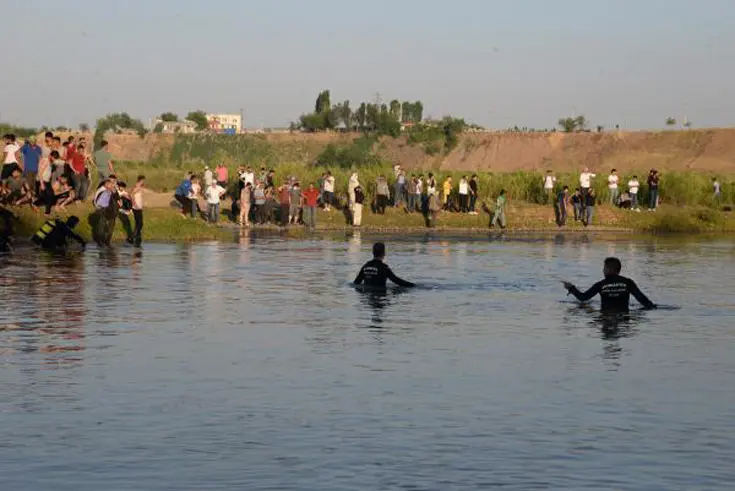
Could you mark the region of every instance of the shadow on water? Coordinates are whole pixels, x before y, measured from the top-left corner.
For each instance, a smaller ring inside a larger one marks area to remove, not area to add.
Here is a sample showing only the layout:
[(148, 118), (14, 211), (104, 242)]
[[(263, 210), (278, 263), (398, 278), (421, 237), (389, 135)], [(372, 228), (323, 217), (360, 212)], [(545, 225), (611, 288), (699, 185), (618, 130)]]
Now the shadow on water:
[(602, 357), (605, 362), (610, 364), (616, 369), (621, 366), (621, 357), (626, 353), (621, 344), (621, 340), (637, 337), (647, 322), (646, 312), (642, 310), (635, 310), (624, 313), (601, 312), (595, 306), (584, 304), (578, 305), (569, 308), (565, 317), (565, 323), (569, 332), (581, 329), (585, 329), (595, 333), (602, 340)]
[(384, 328), (383, 324), (386, 309), (393, 305), (404, 292), (399, 288), (372, 289), (363, 287), (356, 287), (355, 289), (359, 296), (360, 302), (367, 310), (371, 312), (371, 324), (367, 327), (370, 329), (375, 329), (379, 330)]

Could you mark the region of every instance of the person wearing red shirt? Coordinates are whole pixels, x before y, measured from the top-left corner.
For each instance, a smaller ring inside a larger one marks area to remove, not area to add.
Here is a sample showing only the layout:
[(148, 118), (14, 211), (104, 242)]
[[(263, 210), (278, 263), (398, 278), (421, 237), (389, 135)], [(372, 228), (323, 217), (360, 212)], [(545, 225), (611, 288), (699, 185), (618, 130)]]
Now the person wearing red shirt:
[(76, 198), (81, 201), (85, 201), (87, 196), (89, 185), (89, 180), (86, 174), (86, 156), (84, 146), (80, 145), (77, 150), (71, 151), (74, 146), (70, 145), (67, 147), (68, 155), (70, 155), (69, 161), (72, 173), (71, 178)]
[(316, 212), (318, 199), (320, 195), (319, 190), (315, 188), (314, 183), (311, 182), (307, 190), (303, 191), (302, 195), (304, 200), (303, 215), (303, 220), (305, 225), (313, 230), (316, 226)]

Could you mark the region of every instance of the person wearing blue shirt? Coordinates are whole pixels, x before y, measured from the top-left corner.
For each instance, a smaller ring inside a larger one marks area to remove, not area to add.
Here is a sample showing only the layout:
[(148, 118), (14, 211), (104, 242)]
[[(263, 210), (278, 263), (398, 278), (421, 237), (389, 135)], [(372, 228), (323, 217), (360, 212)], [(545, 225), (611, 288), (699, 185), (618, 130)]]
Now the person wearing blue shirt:
[(37, 175), (39, 168), (39, 164), (42, 154), (41, 146), (37, 145), (35, 136), (30, 136), (21, 149), (21, 153), (23, 162), (23, 175), (29, 188), (29, 189), (37, 191)]
[(192, 181), (196, 176), (187, 176), (187, 178), (183, 180), (175, 190), (175, 199), (182, 205), (181, 212), (182, 216), (185, 217), (188, 209), (192, 217), (195, 217), (196, 209), (193, 205), (193, 202), (190, 197), (192, 190)]

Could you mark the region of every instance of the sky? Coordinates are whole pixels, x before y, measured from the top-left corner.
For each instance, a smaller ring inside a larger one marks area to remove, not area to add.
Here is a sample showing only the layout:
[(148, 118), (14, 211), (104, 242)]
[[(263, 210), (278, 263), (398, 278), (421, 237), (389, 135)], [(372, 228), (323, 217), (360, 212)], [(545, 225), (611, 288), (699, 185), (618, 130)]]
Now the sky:
[(0, 121), (32, 126), (91, 124), (107, 113), (124, 111), (146, 122), (167, 110), (183, 115), (198, 108), (209, 112), (243, 113), (248, 128), (283, 126), (312, 110), (319, 90), (330, 89), (333, 103), (349, 99), (353, 108), (363, 100), (422, 100), (425, 116), (438, 117), (450, 114), (489, 128), (527, 127), (551, 128), (561, 116), (584, 115), (591, 124), (630, 129), (661, 128), (667, 117), (688, 118), (695, 127), (732, 126), (735, 122), (735, 1), (731, 0), (350, 0), (64, 0), (4, 0), (0, 45), (4, 48), (0, 70)]

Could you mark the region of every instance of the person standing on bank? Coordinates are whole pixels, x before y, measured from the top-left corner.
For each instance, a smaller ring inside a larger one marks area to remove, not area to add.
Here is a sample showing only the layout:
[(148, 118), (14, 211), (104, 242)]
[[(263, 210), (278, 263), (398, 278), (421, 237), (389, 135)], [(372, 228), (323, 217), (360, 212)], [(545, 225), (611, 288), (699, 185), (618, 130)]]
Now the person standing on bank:
[(557, 226), (562, 227), (566, 225), (567, 215), (567, 205), (569, 201), (569, 186), (564, 186), (562, 190), (557, 195), (555, 203), (555, 211)]
[(478, 178), (477, 174), (473, 174), (469, 183), (470, 196), (469, 211), (469, 215), (477, 215), (476, 208), (476, 203), (478, 195)]
[(492, 228), (498, 223), (502, 229), (506, 228), (506, 214), (505, 216), (506, 206), (507, 202), (504, 189), (501, 189), (500, 193), (496, 201), (496, 207), (494, 215), (490, 224), (490, 228)]
[(608, 178), (608, 186), (610, 198), (610, 204), (614, 206), (618, 204), (619, 195), (620, 195), (618, 186), (619, 180), (616, 169), (613, 168)]
[(93, 157), (96, 164), (100, 182), (101, 182), (109, 178), (110, 176), (115, 174), (114, 168), (114, 164), (111, 153), (108, 150), (108, 142), (105, 140), (101, 140), (100, 149), (94, 152)]
[(595, 206), (596, 202), (596, 194), (594, 189), (590, 189), (587, 194), (582, 197), (585, 209), (585, 215), (583, 218), (583, 223), (585, 227), (591, 224), (594, 213)]
[(132, 211), (134, 218), (135, 224), (133, 233), (132, 242), (135, 247), (140, 247), (142, 242), (143, 216), (145, 184), (145, 176), (139, 174), (131, 194), (132, 198)]
[(656, 169), (651, 169), (647, 180), (648, 186), (648, 203), (649, 211), (654, 211), (657, 209), (659, 193), (659, 181), (660, 177)]
[(460, 203), (460, 211), (463, 213), (469, 213), (469, 198), (470, 192), (469, 183), (466, 175), (463, 175), (459, 182), (458, 191)]
[(416, 287), (414, 283), (402, 279), (395, 275), (389, 266), (384, 263), (386, 252), (384, 243), (378, 242), (373, 245), (373, 259), (362, 266), (360, 271), (354, 282), (355, 285), (364, 285), (368, 287), (379, 288), (385, 288), (388, 279), (397, 285), (404, 287)]
[(354, 190), (354, 201), (352, 213), (353, 221), (353, 226), (357, 227), (361, 226), (363, 207), (365, 197), (362, 188), (358, 185)]
[(314, 183), (310, 183), (308, 188), (302, 193), (304, 202), (303, 213), (303, 221), (305, 226), (311, 229), (316, 229), (316, 213), (319, 196), (319, 190), (314, 185)]

